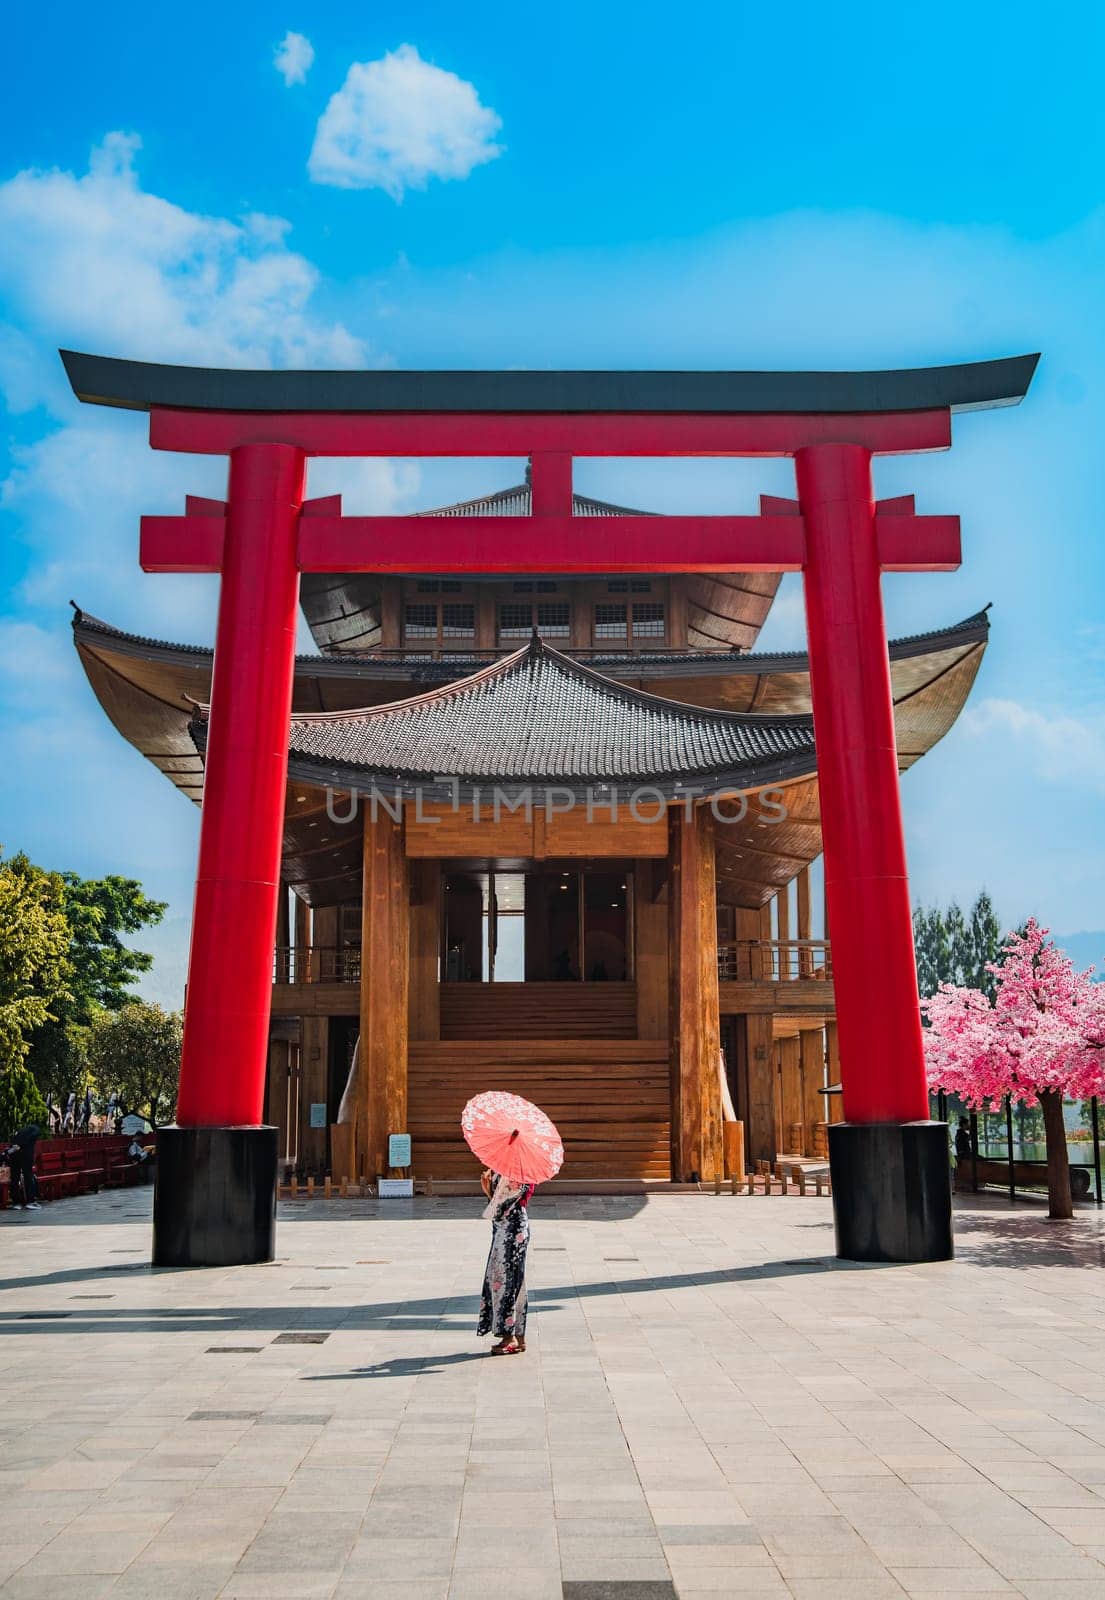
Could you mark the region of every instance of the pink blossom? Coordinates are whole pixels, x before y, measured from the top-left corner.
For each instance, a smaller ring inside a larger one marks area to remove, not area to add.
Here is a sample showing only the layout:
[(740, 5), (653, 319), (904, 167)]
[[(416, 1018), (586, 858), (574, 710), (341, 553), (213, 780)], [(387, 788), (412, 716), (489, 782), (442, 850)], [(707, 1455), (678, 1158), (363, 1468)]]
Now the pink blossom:
[(1105, 985), (1093, 984), (1089, 972), (1077, 973), (1069, 959), (1047, 939), (1048, 931), (1030, 919), (1024, 935), (1011, 935), (1003, 961), (987, 966), (998, 982), (993, 1004), (980, 990), (945, 984), (923, 1005), (930, 1025), (925, 1031), (929, 1087), (953, 1093), (969, 1106), (996, 1108), (1006, 1097), (1029, 1106), (1037, 1105), (1040, 1092), (1053, 1090), (1075, 1100), (1105, 1094)]

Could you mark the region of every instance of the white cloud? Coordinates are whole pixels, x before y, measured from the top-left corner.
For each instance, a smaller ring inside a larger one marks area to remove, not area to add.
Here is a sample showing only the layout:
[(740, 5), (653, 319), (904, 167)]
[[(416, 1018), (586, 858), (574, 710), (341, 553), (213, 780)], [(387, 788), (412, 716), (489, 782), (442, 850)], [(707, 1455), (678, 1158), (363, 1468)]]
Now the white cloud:
[(1030, 776), (1069, 787), (1087, 787), (1097, 793), (1105, 794), (1105, 714), (1076, 717), (1068, 715), (1051, 715), (1011, 699), (987, 698), (968, 708), (964, 716), (966, 730), (977, 735), (998, 734), (1004, 736), (1021, 761), (1028, 766)]
[[(341, 324), (314, 314), (311, 303), (320, 278), (315, 266), (285, 243), (287, 223), (253, 213), (243, 222), (193, 213), (142, 188), (134, 167), (140, 139), (115, 131), (94, 152), (86, 175), (55, 170), (23, 170), (0, 186), (0, 234), (6, 245), (0, 260), (0, 290), (19, 335), (0, 329), (0, 377), (14, 406), (47, 401), (69, 414), (71, 405), (52, 346), (63, 344), (146, 360), (236, 366), (359, 366), (369, 361), (364, 345)], [(32, 371), (27, 340), (39, 352)]]
[[(26, 170), (0, 185), (0, 233), (7, 245), (0, 262), (0, 291), (19, 330), (0, 328), (0, 386), (10, 410), (46, 404), (64, 424), (12, 449), (0, 503), (16, 520), (15, 535), (31, 552), (30, 568), (17, 586), (18, 601), (51, 612), (70, 597), (122, 626), (198, 641), (213, 632), (214, 579), (145, 577), (137, 569), (137, 520), (143, 512), (178, 512), (186, 492), (218, 496), (225, 492), (225, 461), (150, 452), (142, 416), (79, 406), (67, 388), (55, 351), (58, 344), (155, 361), (254, 367), (346, 367), (370, 363), (367, 347), (341, 323), (316, 313), (312, 301), (320, 276), (312, 263), (286, 245), (287, 222), (253, 213), (240, 222), (192, 213), (142, 188), (135, 170), (138, 138), (115, 132), (94, 151), (87, 174)], [(375, 490), (382, 509), (394, 509), (417, 482), (417, 469), (376, 463)], [(342, 488), (339, 466), (325, 475), (326, 484)], [(364, 481), (353, 467), (349, 485)]]
[(302, 34), (289, 30), (274, 51), (274, 66), (283, 77), (286, 86), (304, 83), (315, 58), (314, 48), (309, 40)]
[(475, 87), (455, 74), (423, 61), (414, 45), (404, 44), (378, 61), (352, 64), (342, 87), (330, 100), (319, 121), (307, 168), (314, 182), (349, 189), (382, 188), (398, 202), (408, 188), (423, 189), (434, 176), (443, 180), (466, 178), (476, 166), (497, 158), (503, 148), (493, 141), (502, 124), (498, 114), (481, 103)]

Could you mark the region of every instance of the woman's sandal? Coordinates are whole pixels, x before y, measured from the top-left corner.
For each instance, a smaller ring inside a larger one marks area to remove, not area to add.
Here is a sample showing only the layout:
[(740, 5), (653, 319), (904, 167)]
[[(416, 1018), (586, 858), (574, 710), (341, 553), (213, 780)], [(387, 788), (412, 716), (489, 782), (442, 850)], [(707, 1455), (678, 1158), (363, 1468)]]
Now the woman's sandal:
[(525, 1352), (525, 1339), (512, 1336), (505, 1338), (497, 1345), (492, 1346), (490, 1353), (495, 1356), (503, 1356)]

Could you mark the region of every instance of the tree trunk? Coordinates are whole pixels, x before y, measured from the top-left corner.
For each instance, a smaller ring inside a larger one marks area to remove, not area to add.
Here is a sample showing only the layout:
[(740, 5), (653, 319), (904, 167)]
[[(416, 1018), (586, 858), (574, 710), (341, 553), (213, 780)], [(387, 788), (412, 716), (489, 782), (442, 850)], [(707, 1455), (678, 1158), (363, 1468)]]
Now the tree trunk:
[(1062, 1097), (1058, 1091), (1041, 1091), (1040, 1099), (1043, 1115), (1046, 1141), (1049, 1217), (1053, 1219), (1071, 1219), (1073, 1211), (1069, 1163)]

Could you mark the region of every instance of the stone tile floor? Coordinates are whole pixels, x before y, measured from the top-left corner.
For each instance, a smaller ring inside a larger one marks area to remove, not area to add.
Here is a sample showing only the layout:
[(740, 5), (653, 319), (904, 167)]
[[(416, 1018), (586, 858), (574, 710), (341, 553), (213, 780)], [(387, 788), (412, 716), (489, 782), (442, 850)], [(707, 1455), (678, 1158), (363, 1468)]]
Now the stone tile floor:
[(833, 1260), (830, 1203), (809, 1197), (537, 1198), (529, 1273), (535, 1304), (527, 1356), (491, 1361), (472, 1331), (488, 1231), (475, 1200), (304, 1202), (282, 1206), (275, 1265), (194, 1273), (153, 1272), (148, 1265), (150, 1191), (136, 1189), (0, 1217), (0, 1592), (11, 1599), (297, 1597), (422, 1600), (622, 1600), (740, 1596), (854, 1600), (958, 1595), (1103, 1600), (1105, 1587), (1105, 1226), (1091, 1207), (1066, 1228), (1000, 1198), (960, 1207), (956, 1262), (917, 1268), (856, 1267)]

